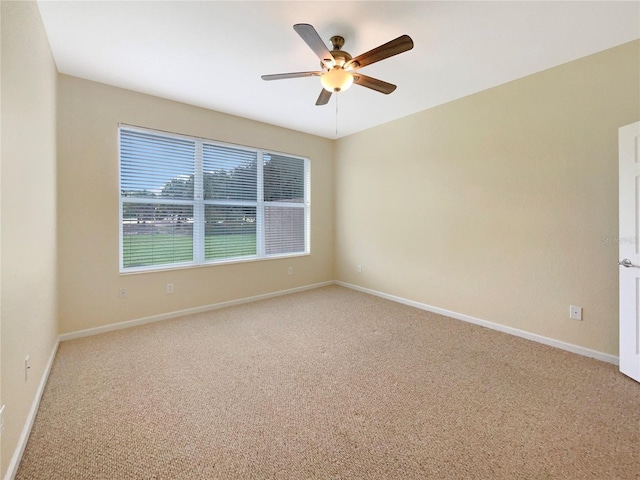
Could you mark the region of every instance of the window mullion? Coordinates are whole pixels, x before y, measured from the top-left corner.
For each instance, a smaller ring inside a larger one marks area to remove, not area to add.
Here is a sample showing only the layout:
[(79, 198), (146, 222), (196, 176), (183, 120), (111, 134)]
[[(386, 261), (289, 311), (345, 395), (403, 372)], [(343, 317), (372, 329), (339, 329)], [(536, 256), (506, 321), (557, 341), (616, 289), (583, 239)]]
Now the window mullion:
[(304, 226), (305, 248), (305, 252), (310, 253), (310, 243), (311, 217), (310, 219), (311, 211), (310, 205), (311, 197), (310, 190), (311, 186), (310, 183), (311, 175), (310, 168), (310, 164), (309, 160), (305, 160), (304, 163)]
[(260, 149), (257, 156), (257, 197), (256, 220), (256, 253), (259, 259), (265, 256), (265, 241), (264, 206), (264, 186), (263, 163), (264, 165), (263, 157), (263, 153)]
[(201, 141), (197, 141), (195, 151), (194, 193), (194, 215), (193, 238), (193, 247), (194, 263), (200, 263), (204, 262), (205, 254), (205, 230), (204, 226), (205, 220), (203, 183), (203, 150)]

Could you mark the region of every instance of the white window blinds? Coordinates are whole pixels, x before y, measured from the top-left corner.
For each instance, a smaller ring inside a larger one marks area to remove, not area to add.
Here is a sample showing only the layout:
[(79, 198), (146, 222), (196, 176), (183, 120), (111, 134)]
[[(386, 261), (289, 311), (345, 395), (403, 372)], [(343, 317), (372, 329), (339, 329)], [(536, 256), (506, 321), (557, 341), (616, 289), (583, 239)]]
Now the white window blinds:
[(122, 265), (126, 268), (165, 264), (178, 264), (193, 262), (194, 190), (195, 146), (193, 142), (136, 131), (121, 130), (120, 141), (122, 240)]
[(225, 258), (257, 255), (256, 241), (257, 199), (257, 160), (258, 152), (208, 144), (203, 144), (205, 231), (205, 259), (209, 260)]
[(245, 147), (231, 146), (197, 138), (168, 134), (135, 127), (120, 126), (120, 247), (121, 271), (135, 271), (309, 253), (310, 207), (310, 171), (308, 159)]
[(265, 154), (263, 158), (265, 246), (266, 254), (278, 254), (305, 251), (306, 237), (305, 218), (309, 218), (305, 213), (305, 191), (309, 188), (305, 181), (305, 164), (297, 159), (274, 154)]

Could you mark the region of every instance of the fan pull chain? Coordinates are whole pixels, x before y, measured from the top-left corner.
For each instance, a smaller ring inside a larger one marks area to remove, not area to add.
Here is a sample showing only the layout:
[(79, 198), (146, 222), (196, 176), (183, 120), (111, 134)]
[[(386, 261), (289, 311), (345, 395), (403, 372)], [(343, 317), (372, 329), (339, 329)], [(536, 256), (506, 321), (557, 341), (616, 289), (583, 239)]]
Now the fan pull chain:
[(335, 134), (337, 138), (338, 132), (338, 99), (339, 95), (337, 93), (335, 96)]

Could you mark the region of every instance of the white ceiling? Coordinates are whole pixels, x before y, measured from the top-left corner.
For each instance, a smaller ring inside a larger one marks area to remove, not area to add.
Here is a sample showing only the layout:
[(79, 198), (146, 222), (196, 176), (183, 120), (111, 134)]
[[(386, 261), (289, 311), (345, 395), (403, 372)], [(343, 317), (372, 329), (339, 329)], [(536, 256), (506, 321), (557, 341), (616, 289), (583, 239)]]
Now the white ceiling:
[[(301, 2), (185, 1), (38, 1), (55, 61), (61, 73), (129, 89), (330, 138), (338, 138), (639, 38), (640, 34), (640, 1), (585, 1), (501, 1), (411, 1)], [(328, 38), (337, 34), (346, 38), (344, 49), (355, 56), (403, 34), (413, 37), (415, 49), (363, 68), (362, 73), (399, 85), (395, 92), (387, 96), (359, 86), (332, 97), (328, 106), (314, 106), (321, 88), (318, 76), (267, 82), (259, 78), (263, 74), (319, 70), (319, 60), (292, 28), (295, 23), (311, 23), (330, 47)]]

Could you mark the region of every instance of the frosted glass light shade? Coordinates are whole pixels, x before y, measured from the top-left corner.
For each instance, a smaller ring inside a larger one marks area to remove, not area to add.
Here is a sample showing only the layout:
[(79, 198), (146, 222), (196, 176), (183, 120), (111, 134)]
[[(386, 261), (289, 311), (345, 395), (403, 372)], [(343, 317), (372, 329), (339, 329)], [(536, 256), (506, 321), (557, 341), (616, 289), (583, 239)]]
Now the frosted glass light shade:
[(330, 92), (339, 92), (348, 89), (353, 83), (353, 75), (347, 71), (338, 66), (336, 66), (321, 76), (321, 83), (324, 89)]

